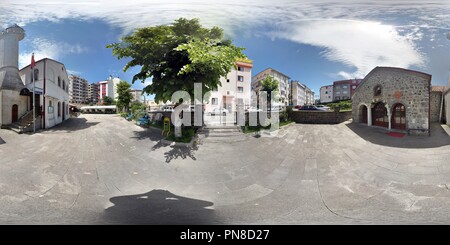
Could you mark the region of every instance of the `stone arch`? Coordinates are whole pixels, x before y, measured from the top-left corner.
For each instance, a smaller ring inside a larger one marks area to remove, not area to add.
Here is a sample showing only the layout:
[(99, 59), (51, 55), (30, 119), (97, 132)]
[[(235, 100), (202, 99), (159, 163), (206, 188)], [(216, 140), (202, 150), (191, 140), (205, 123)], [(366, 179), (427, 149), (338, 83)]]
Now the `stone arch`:
[(368, 111), (370, 107), (365, 103), (359, 103), (358, 108), (357, 114), (358, 116), (358, 122), (361, 123), (368, 124)]
[(385, 103), (381, 101), (373, 105), (372, 112), (372, 121), (373, 125), (388, 128), (390, 128), (390, 124), (389, 119), (390, 121), (389, 110), (389, 106)]

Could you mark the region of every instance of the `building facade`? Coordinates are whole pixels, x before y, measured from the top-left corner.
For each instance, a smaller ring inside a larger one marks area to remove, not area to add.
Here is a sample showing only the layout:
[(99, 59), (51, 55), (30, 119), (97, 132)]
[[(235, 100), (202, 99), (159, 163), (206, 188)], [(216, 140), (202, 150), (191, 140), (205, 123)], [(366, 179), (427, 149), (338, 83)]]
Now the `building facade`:
[(131, 93), (133, 97), (133, 100), (131, 101), (139, 102), (143, 103), (144, 102), (143, 99), (142, 90), (131, 90)]
[(251, 100), (251, 87), (252, 69), (253, 65), (251, 61), (237, 61), (236, 63), (237, 69), (233, 69), (228, 73), (226, 77), (220, 77), (221, 86), (217, 88), (212, 90), (208, 102), (205, 106), (205, 110), (208, 112), (213, 110), (217, 108), (226, 108), (229, 112), (233, 112), (237, 110), (237, 105), (242, 104), (246, 107), (250, 106)]
[[(254, 95), (258, 96), (259, 92), (261, 89), (261, 81), (268, 77), (269, 76), (273, 77), (274, 79), (278, 81), (278, 86), (279, 86), (278, 90), (280, 94), (280, 103), (285, 106), (288, 106), (290, 101), (290, 83), (289, 81), (290, 77), (272, 68), (268, 68), (253, 76), (251, 86), (255, 94), (251, 95), (254, 96)], [(254, 102), (258, 99), (256, 98), (252, 98), (253, 102)]]
[(325, 85), (327, 86), (322, 86), (320, 89), (320, 103), (328, 103), (333, 102), (333, 85)]
[(295, 106), (302, 106), (306, 104), (306, 85), (303, 84), (298, 81), (291, 81), (291, 86), (290, 84), (291, 91), (290, 93), (291, 101), (290, 105)]
[[(68, 119), (69, 117), (69, 80), (65, 66), (61, 63), (51, 59), (46, 58), (36, 61), (34, 71), (35, 84), (37, 96), (36, 97), (36, 108), (39, 108), (42, 128), (50, 128)], [(19, 71), (19, 74), (26, 87), (31, 91), (33, 90), (33, 84), (29, 65)]]
[(405, 130), (411, 133), (418, 134), (428, 134), (430, 129), (430, 101), (431, 75), (416, 71), (390, 67), (376, 67), (367, 75), (356, 89), (352, 98), (353, 118), (353, 122), (357, 122), (366, 124), (370, 126), (378, 126), (390, 129)]
[(314, 105), (315, 101), (314, 96), (315, 98), (315, 94), (310, 88), (306, 87), (305, 91), (306, 95), (305, 104), (308, 105)]
[(99, 91), (99, 84), (97, 83), (93, 83), (88, 85), (88, 102), (90, 103), (94, 103), (94, 104), (98, 103)]
[(68, 76), (69, 78), (69, 101), (70, 103), (79, 104), (85, 104), (89, 103), (89, 99), (88, 92), (89, 89), (87, 80), (79, 76), (73, 75), (72, 74)]
[(107, 80), (98, 82), (99, 88), (98, 100), (100, 103), (103, 99), (103, 98), (107, 96), (113, 99), (114, 100), (116, 100), (118, 96), (117, 93), (117, 86), (119, 82), (120, 84), (120, 80), (119, 78), (110, 76)]

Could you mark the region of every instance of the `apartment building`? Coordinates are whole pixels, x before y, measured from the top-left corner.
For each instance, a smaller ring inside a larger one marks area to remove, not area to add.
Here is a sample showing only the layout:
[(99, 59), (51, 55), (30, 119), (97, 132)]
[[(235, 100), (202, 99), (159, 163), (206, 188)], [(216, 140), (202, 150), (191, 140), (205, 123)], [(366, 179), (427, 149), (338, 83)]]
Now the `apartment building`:
[(327, 86), (322, 86), (320, 89), (320, 103), (329, 103), (333, 101), (333, 85), (325, 85)]
[(142, 90), (131, 90), (131, 93), (133, 97), (133, 100), (131, 101), (140, 102), (141, 102), (142, 104), (143, 100)]
[(361, 83), (362, 79), (349, 79), (351, 80), (347, 80), (335, 81), (333, 84), (333, 101), (347, 100), (351, 99), (352, 96), (354, 92), (359, 85)]
[(99, 84), (97, 83), (93, 83), (88, 85), (88, 102), (91, 103), (96, 103), (98, 102), (99, 90)]
[(69, 101), (70, 103), (79, 104), (84, 104), (88, 103), (89, 100), (88, 95), (88, 81), (81, 77), (72, 74), (68, 76), (69, 80)]
[[(277, 80), (279, 84), (280, 102), (282, 104), (286, 106), (290, 105), (289, 104), (290, 92), (290, 83), (289, 81), (290, 77), (272, 68), (267, 68), (254, 76), (252, 79), (252, 88), (256, 93), (256, 95), (258, 95), (261, 88), (261, 81), (270, 76)], [(251, 99), (255, 102), (258, 98), (253, 98)]]
[(290, 94), (291, 100), (290, 105), (295, 106), (302, 106), (306, 104), (306, 85), (303, 84), (298, 81), (291, 81), (291, 87), (290, 85), (291, 90)]
[(99, 102), (103, 100), (103, 98), (107, 96), (113, 99), (114, 100), (116, 100), (118, 96), (117, 93), (117, 85), (120, 81), (120, 79), (119, 78), (110, 76), (107, 80), (98, 82), (99, 86), (98, 99)]
[(243, 60), (236, 62), (237, 69), (233, 69), (228, 73), (226, 77), (220, 77), (221, 86), (211, 91), (211, 95), (209, 101), (209, 103), (205, 105), (205, 110), (208, 112), (213, 110), (217, 108), (226, 108), (229, 112), (233, 112), (237, 110), (237, 104), (244, 104), (246, 108), (250, 105), (251, 93), (251, 87), (252, 69), (253, 65), (251, 60)]

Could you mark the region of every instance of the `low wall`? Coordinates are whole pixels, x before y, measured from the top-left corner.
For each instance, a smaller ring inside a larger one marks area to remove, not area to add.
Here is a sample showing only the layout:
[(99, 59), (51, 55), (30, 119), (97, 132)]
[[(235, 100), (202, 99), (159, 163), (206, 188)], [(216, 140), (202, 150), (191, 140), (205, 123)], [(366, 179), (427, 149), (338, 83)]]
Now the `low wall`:
[(341, 123), (348, 120), (352, 118), (352, 111), (339, 112), (335, 112), (329, 111), (331, 112), (319, 111), (292, 111), (290, 114), (290, 118), (297, 123), (314, 124), (336, 124)]

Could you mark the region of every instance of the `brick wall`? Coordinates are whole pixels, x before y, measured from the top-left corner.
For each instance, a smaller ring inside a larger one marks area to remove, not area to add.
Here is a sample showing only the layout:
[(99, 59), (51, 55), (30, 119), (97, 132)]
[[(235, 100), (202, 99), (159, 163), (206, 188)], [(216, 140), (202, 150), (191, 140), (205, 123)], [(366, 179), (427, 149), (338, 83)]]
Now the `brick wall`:
[(341, 112), (334, 112), (312, 111), (293, 111), (290, 115), (290, 116), (294, 122), (298, 123), (313, 124), (336, 124), (341, 123), (348, 120), (352, 118), (352, 113), (351, 111)]

